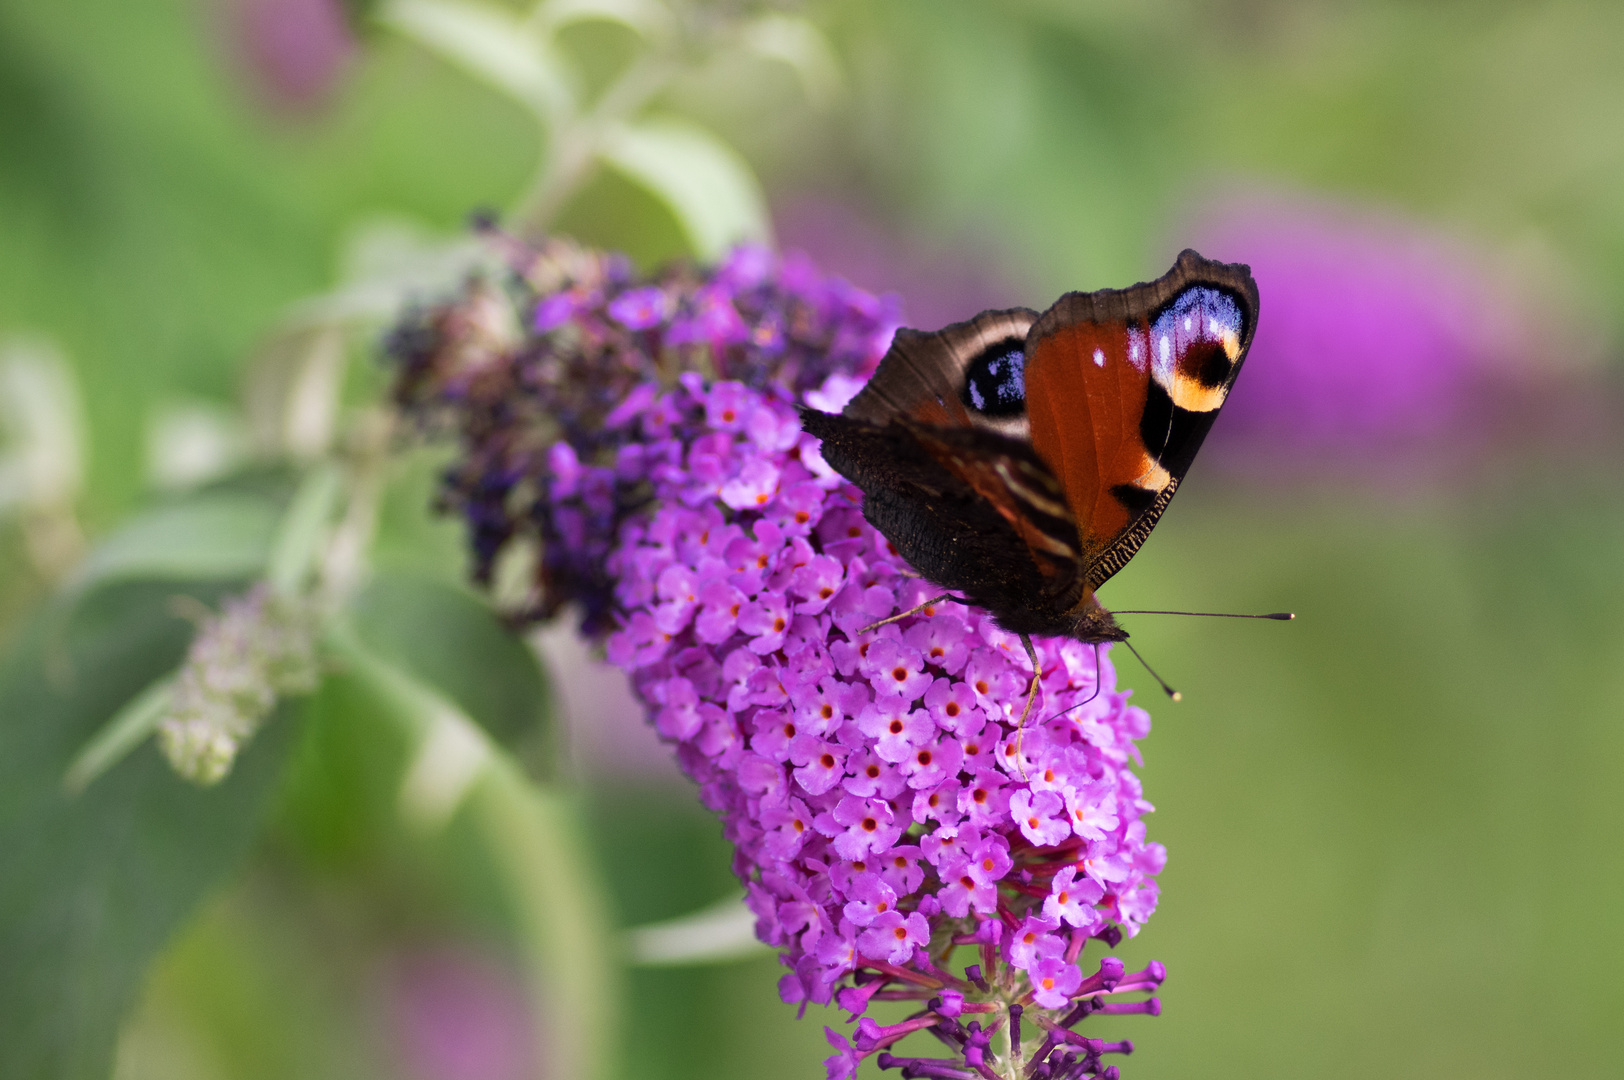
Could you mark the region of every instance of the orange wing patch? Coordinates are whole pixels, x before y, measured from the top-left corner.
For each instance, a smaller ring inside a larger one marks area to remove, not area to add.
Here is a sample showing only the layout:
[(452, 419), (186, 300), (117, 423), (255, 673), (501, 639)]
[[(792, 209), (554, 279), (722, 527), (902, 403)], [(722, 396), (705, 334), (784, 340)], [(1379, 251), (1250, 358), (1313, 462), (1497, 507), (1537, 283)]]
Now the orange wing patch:
[(1130, 357), (1130, 337), (1125, 327), (1084, 321), (1030, 343), (1026, 376), (1029, 420), (1034, 451), (1053, 469), (1078, 520), (1084, 551), (1093, 552), (1129, 526), (1137, 508), (1126, 506), (1110, 493), (1119, 484), (1134, 484), (1155, 492), (1167, 483), (1166, 470), (1148, 454), (1139, 430), (1149, 384), (1148, 367), (1137, 367)]

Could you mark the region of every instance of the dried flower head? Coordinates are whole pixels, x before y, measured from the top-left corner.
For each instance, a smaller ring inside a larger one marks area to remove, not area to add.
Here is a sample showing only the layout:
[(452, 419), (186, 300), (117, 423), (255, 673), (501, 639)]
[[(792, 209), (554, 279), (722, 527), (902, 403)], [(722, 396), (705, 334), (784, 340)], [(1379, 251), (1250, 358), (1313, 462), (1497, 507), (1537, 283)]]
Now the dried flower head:
[(262, 585), (226, 600), (218, 614), (203, 618), (176, 680), (169, 707), (157, 730), (160, 747), (178, 773), (200, 784), (215, 784), (228, 773), (239, 751), (260, 727), (281, 696), (309, 693), (316, 688), (319, 676), (312, 612), (307, 602), (281, 596)]

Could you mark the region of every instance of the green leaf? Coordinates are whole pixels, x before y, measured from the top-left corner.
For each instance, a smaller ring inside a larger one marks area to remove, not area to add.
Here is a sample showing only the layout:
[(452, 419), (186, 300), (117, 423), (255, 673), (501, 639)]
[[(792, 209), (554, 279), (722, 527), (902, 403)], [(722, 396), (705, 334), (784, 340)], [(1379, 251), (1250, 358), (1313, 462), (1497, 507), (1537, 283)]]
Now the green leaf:
[(675, 119), (659, 119), (617, 126), (607, 134), (602, 155), (610, 165), (660, 198), (678, 218), (697, 258), (714, 261), (739, 241), (768, 241), (770, 232), (763, 194), (750, 166), (722, 140), (696, 125)]
[(268, 561), (266, 576), (272, 588), (284, 596), (292, 596), (299, 592), (314, 566), (320, 544), (327, 534), (328, 526), (342, 494), (342, 476), (336, 465), (324, 463), (312, 468), (302, 481), (278, 526)]
[(452, 820), (475, 784), (482, 778), (492, 760), (493, 745), (487, 733), (455, 703), (417, 676), (371, 650), (349, 624), (332, 627), (327, 638), (328, 646), (349, 671), (367, 684), (416, 750), (399, 785), (396, 803), (401, 816), (424, 834), (438, 833)]
[(739, 896), (721, 900), (701, 910), (673, 919), (632, 928), (626, 932), (627, 951), (635, 964), (646, 967), (691, 966), (725, 963), (758, 957), (770, 951), (757, 938), (755, 932), (756, 917)]
[(658, 0), (548, 0), (536, 8), (534, 18), (552, 33), (571, 24), (592, 21), (604, 21), (618, 23), (646, 37), (662, 34), (670, 29), (672, 18), (670, 9)]
[(17, 337), (0, 340), (0, 450), (0, 511), (16, 505), (32, 508), (72, 506), (83, 484), (86, 436), (80, 391), (72, 368), (49, 340)]
[[(557, 1075), (602, 1080), (617, 1074), (615, 1015), (619, 990), (617, 953), (607, 913), (609, 904), (591, 858), (579, 807), (550, 787), (534, 784), (512, 757), (493, 744), (479, 727), (430, 686), (371, 651), (359, 638), (338, 627), (328, 637), (334, 650), (419, 743), (418, 763), (430, 759), (437, 737), (455, 729), (465, 767), (455, 792), (457, 804), (439, 809), (454, 813), (464, 802), (506, 887), (534, 983), (533, 993), (548, 1004), (545, 1027), (550, 1033), (548, 1057)], [(421, 814), (423, 807), (401, 806), (409, 818)], [(413, 765), (401, 794), (409, 797)]]
[(550, 1061), (557, 1076), (604, 1080), (619, 1074), (617, 1056), (622, 1037), (616, 1026), (621, 975), (608, 915), (608, 899), (591, 857), (590, 836), (579, 804), (546, 787), (530, 783), (510, 757), (499, 755), (471, 797), (471, 808), (513, 899), (526, 952), (541, 994), (552, 988)]
[(745, 47), (764, 57), (787, 64), (797, 75), (808, 100), (816, 108), (828, 108), (839, 95), (842, 85), (839, 63), (826, 37), (814, 24), (805, 18), (774, 12), (759, 17), (742, 27), (742, 39)]
[(70, 592), (80, 596), (100, 585), (122, 580), (214, 581), (237, 580), (259, 575), (267, 564), (278, 525), (279, 509), (271, 500), (253, 495), (217, 493), (148, 511), (135, 517), (95, 547), (67, 582)]
[(175, 679), (165, 675), (128, 702), (96, 733), (74, 757), (64, 776), (64, 787), (71, 794), (78, 795), (92, 782), (124, 758), (155, 731), (171, 702)]
[[(48, 615), (35, 619), (0, 671), (0, 925), (0, 1076), (102, 1079), (108, 1075), (116, 1033), (140, 986), (147, 963), (203, 898), (233, 869), (254, 841), (281, 773), (293, 726), (288, 709), (246, 751), (229, 783), (203, 790), (181, 781), (151, 747), (135, 752), (77, 798), (65, 792), (61, 779), (74, 753), (124, 704), (180, 662), (192, 627), (170, 612), (176, 586), (156, 583), (126, 583), (98, 590), (81, 603), (66, 624)], [(212, 592), (193, 597), (212, 602)]]
[(382, 5), (379, 17), (383, 23), (460, 64), (473, 74), (526, 105), (551, 124), (574, 113), (576, 95), (564, 67), (542, 37), (509, 12), (493, 6), (461, 0), (390, 0)]
[(467, 590), (429, 578), (402, 573), (379, 574), (358, 597), (351, 612), (356, 633), (370, 652), (435, 688), (505, 746), (530, 746), (547, 732), (552, 713), (551, 692), (538, 659), (525, 642), (506, 628), (482, 599)]
[(377, 572), (407, 572), (457, 585), (467, 579), (470, 556), (463, 523), (459, 516), (433, 510), (445, 472), (455, 459), (456, 447), (440, 443), (396, 450), (389, 483), (384, 488), (378, 509), (377, 529), (369, 560)]

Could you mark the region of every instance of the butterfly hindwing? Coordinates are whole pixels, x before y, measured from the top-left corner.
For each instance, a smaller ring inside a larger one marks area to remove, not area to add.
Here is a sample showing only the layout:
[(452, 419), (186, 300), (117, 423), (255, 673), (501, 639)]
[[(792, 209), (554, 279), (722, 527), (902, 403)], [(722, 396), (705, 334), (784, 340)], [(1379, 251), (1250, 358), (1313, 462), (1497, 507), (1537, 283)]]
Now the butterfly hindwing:
[(1027, 337), (1025, 378), (1030, 436), (1035, 452), (1052, 467), (1081, 526), (1089, 588), (1098, 588), (1136, 552), (1171, 499), (1217, 415), (1239, 371), (1257, 324), (1257, 289), (1246, 268), (1207, 260), (1186, 250), (1167, 276), (1129, 289), (1066, 294), (1037, 321)]
[(1078, 529), (1057, 479), (1026, 442), (974, 429), (941, 429), (907, 425), (919, 444), (936, 462), (1003, 518), (1045, 580), (1044, 595), (1054, 597), (1069, 593), (1081, 567), (1082, 553), (1077, 545)]
[(822, 439), (825, 460), (864, 491), (863, 514), (923, 577), (944, 588), (965, 593), (974, 603), (996, 612), (1025, 611), (1024, 618), (1006, 622), (1007, 630), (1054, 633), (1057, 622), (1081, 592), (1083, 564), (1075, 547), (1077, 531), (1055, 479), (1026, 443), (971, 426), (956, 428), (929, 427), (894, 418), (883, 425), (807, 410), (802, 413), (805, 430)]

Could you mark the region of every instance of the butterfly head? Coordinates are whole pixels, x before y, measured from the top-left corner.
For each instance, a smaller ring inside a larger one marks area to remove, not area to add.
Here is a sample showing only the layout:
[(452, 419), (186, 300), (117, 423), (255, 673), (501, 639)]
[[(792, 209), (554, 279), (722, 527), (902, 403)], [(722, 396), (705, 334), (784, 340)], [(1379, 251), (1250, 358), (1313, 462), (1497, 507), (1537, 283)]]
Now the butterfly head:
[(1089, 644), (1126, 641), (1129, 635), (1126, 630), (1117, 624), (1112, 613), (1102, 606), (1091, 591), (1079, 606), (1068, 614), (1070, 625), (1067, 635)]

